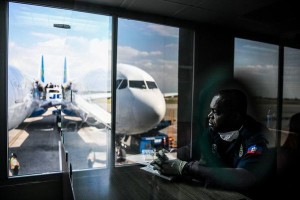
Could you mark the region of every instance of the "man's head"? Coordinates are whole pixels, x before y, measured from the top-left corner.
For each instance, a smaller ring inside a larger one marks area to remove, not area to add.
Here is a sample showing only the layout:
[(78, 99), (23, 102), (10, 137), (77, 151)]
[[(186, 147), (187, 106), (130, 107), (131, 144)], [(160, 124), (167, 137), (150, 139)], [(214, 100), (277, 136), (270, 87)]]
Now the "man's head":
[(214, 131), (221, 132), (226, 132), (236, 130), (242, 126), (243, 120), (246, 115), (247, 109), (247, 98), (245, 94), (241, 91), (236, 89), (225, 89), (227, 90), (222, 90), (217, 93), (213, 98), (210, 105), (211, 111), (208, 116), (209, 120), (209, 125)]

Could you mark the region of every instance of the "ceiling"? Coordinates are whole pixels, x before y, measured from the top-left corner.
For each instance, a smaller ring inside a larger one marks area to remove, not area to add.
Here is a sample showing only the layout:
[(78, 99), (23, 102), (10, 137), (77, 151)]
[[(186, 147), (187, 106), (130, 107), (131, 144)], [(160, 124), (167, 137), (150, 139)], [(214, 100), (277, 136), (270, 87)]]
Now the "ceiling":
[(233, 28), (240, 31), (245, 31), (271, 36), (285, 40), (300, 40), (300, 15), (299, 8), (295, 4), (296, 1), (288, 0), (73, 0), (76, 2), (90, 3), (112, 7), (127, 11), (133, 11), (141, 13), (158, 15), (163, 17), (167, 17), (201, 23), (216, 25), (223, 27)]

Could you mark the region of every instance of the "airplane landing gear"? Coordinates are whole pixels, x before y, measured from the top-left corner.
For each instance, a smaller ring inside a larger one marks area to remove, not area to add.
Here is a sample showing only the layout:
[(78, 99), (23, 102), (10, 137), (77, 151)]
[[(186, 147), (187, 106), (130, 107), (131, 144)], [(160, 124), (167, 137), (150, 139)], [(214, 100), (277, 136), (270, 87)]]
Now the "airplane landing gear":
[(116, 147), (116, 162), (121, 163), (121, 162), (125, 162), (126, 160), (126, 152), (124, 148), (122, 147)]
[(126, 160), (126, 151), (124, 147), (123, 148), (122, 143), (121, 141), (123, 137), (124, 136), (121, 136), (117, 135), (116, 138), (116, 162), (121, 163), (121, 162), (125, 162)]

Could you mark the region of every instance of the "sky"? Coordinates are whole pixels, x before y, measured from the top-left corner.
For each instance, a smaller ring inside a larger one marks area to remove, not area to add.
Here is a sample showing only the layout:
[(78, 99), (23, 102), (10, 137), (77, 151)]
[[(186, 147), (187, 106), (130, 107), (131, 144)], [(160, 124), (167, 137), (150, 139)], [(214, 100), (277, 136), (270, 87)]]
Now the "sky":
[[(13, 65), (35, 78), (39, 78), (42, 54), (44, 58), (46, 82), (61, 83), (63, 79), (63, 73), (64, 57), (67, 61), (69, 80), (82, 80), (97, 90), (110, 90), (111, 40), (111, 17), (107, 16), (73, 11), (14, 3), (9, 3), (9, 65)], [(119, 18), (118, 25), (118, 63), (131, 64), (143, 69), (153, 76), (162, 92), (178, 92), (178, 48), (179, 28), (132, 20)], [(236, 38), (235, 43), (234, 74), (245, 82), (256, 96), (275, 98), (277, 94), (278, 72), (278, 55), (279, 49), (276, 45)], [(284, 76), (284, 98), (300, 98), (300, 50), (285, 47)], [(69, 24), (72, 29), (62, 29), (53, 27), (53, 23)], [(90, 78), (83, 78), (86, 73)]]
[[(88, 73), (90, 78), (84, 80), (90, 81), (89, 85), (93, 85), (100, 90), (104, 90), (110, 88), (109, 80), (110, 78), (111, 54), (111, 17), (107, 16), (80, 12), (15, 3), (9, 3), (9, 64), (18, 68), (23, 72), (35, 78), (39, 78), (42, 56), (44, 57), (45, 75), (45, 81), (57, 84), (62, 83), (63, 77), (63, 69), (65, 56), (67, 61), (69, 80), (83, 80), (84, 74)], [(124, 63), (134, 65), (143, 69), (153, 76), (161, 90), (164, 92), (177, 92), (178, 82), (178, 42), (179, 28), (172, 27), (132, 20), (124, 19), (119, 19), (118, 25), (118, 63)], [(54, 23), (65, 24), (69, 24), (71, 29), (54, 28)]]

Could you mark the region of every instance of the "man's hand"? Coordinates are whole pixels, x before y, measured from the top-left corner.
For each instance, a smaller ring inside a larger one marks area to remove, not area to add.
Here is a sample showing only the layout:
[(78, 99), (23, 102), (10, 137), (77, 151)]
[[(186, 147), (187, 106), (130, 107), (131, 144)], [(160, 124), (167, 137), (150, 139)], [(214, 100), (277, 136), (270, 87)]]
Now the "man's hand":
[(157, 154), (157, 159), (156, 159), (150, 163), (150, 164), (154, 166), (154, 168), (163, 174), (170, 175), (181, 175), (184, 167), (187, 162), (183, 161), (178, 159), (170, 160), (169, 159), (165, 154), (167, 151), (163, 149), (164, 150), (160, 150)]

